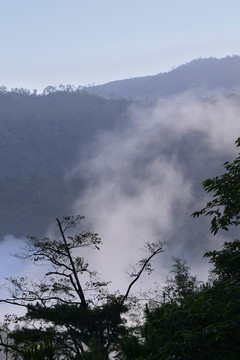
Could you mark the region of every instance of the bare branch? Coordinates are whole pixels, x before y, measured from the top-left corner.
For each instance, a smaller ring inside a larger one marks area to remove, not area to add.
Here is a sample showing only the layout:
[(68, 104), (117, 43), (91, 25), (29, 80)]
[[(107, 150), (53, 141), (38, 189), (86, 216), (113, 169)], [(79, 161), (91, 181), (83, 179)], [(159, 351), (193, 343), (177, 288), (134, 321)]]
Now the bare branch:
[(153, 258), (158, 254), (164, 252), (163, 247), (165, 243), (160, 242), (158, 243), (146, 243), (145, 248), (150, 254), (148, 258), (140, 260), (138, 264), (140, 265), (140, 268), (138, 272), (134, 276), (133, 274), (134, 279), (129, 285), (125, 294), (122, 298), (122, 299), (119, 305), (119, 309), (117, 314), (116, 315), (115, 319), (115, 323), (113, 327), (111, 335), (109, 338), (108, 343), (106, 347), (107, 349), (110, 347), (114, 337), (117, 326), (121, 313), (123, 306), (127, 299), (133, 286), (139, 279), (144, 271), (148, 266)]

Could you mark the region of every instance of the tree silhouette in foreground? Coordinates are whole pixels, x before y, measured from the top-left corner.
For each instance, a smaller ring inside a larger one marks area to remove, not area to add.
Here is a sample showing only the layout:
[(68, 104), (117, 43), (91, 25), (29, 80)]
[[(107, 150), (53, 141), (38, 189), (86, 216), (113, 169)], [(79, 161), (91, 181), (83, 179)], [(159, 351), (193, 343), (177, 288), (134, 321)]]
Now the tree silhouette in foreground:
[[(240, 223), (240, 152), (235, 160), (231, 163), (227, 162), (224, 163), (224, 166), (227, 171), (222, 175), (213, 178), (207, 179), (202, 183), (204, 190), (209, 193), (213, 193), (213, 199), (207, 203), (205, 207), (199, 211), (194, 212), (192, 215), (194, 217), (198, 217), (203, 214), (207, 215), (212, 217), (211, 224), (211, 231), (215, 236), (220, 229), (228, 231), (230, 225), (238, 226)], [(236, 143), (237, 147), (240, 147), (240, 138), (238, 138), (235, 143)]]
[(7, 315), (5, 326), (20, 322), (20, 327), (8, 332), (8, 341), (1, 339), (1, 344), (5, 351), (10, 352), (15, 358), (30, 359), (33, 354), (42, 354), (40, 359), (89, 359), (102, 360), (109, 359), (109, 354), (116, 350), (122, 336), (127, 334), (127, 328), (123, 314), (127, 313), (131, 305), (130, 291), (145, 270), (151, 272), (151, 259), (163, 251), (163, 244), (146, 244), (145, 248), (148, 252), (148, 256), (140, 261), (131, 275), (132, 279), (124, 295), (117, 293), (110, 293), (107, 287), (109, 283), (99, 281), (96, 271), (90, 269), (89, 265), (83, 257), (79, 255), (86, 249), (99, 250), (102, 242), (96, 233), (83, 231), (73, 236), (73, 230), (84, 219), (80, 216), (75, 217), (66, 217), (61, 221), (57, 218), (57, 225), (61, 238), (53, 239), (45, 238), (41, 240), (30, 238), (27, 242), (23, 254), (18, 257), (30, 260), (37, 265), (47, 265), (47, 270), (43, 281), (35, 282), (25, 277), (7, 279), (13, 288), (10, 298), (0, 300), (2, 302), (27, 308), (26, 316), (20, 317)]

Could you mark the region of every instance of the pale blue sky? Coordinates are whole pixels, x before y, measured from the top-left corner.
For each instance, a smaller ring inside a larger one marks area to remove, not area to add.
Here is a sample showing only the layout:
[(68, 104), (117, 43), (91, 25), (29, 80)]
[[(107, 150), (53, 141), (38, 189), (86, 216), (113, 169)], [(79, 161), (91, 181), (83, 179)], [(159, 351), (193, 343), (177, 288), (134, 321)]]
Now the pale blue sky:
[(36, 88), (40, 89), (49, 85), (67, 84), (84, 85), (91, 83), (103, 83), (113, 80), (138, 76), (151, 75), (166, 71), (173, 67), (198, 57), (221, 57), (234, 54), (240, 54), (240, 0), (167, 0), (54, 0), (0, 0), (0, 47), (1, 51), (0, 84), (5, 85), (9, 88), (14, 87)]

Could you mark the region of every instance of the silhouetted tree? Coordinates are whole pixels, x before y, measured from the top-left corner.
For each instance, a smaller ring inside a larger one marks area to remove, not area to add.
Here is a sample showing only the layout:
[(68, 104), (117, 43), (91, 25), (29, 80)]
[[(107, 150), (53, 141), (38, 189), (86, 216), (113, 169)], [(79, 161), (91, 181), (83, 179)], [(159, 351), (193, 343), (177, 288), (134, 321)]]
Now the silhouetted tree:
[[(130, 291), (145, 270), (151, 272), (151, 259), (163, 251), (162, 243), (154, 244), (146, 244), (146, 249), (150, 254), (140, 261), (132, 274), (132, 279), (124, 295), (118, 293), (110, 294), (107, 288), (108, 283), (99, 281), (94, 270), (90, 269), (89, 265), (81, 254), (85, 248), (99, 250), (101, 241), (96, 233), (83, 231), (76, 235), (71, 234), (73, 229), (84, 217), (78, 216), (76, 217), (66, 217), (61, 221), (57, 219), (57, 223), (61, 238), (54, 239), (46, 238), (39, 240), (32, 238), (27, 242), (24, 254), (19, 257), (31, 260), (37, 265), (46, 264), (50, 267), (45, 275), (44, 280), (38, 283), (31, 281), (25, 277), (8, 279), (12, 287), (12, 293), (10, 298), (0, 300), (3, 302), (25, 307), (28, 311), (24, 317), (8, 317), (8, 321), (25, 321), (26, 324), (19, 329), (10, 332), (8, 337), (13, 340), (11, 344), (5, 344), (3, 340), (1, 345), (19, 357), (26, 351), (26, 346), (30, 346), (30, 353), (32, 344), (50, 344), (54, 352), (53, 358), (58, 359), (62, 357), (66, 359), (94, 359), (105, 360), (109, 358), (109, 353), (115, 350), (119, 343), (119, 339), (127, 332), (125, 321), (122, 315), (128, 311), (130, 302)], [(34, 351), (39, 351), (37, 346)]]

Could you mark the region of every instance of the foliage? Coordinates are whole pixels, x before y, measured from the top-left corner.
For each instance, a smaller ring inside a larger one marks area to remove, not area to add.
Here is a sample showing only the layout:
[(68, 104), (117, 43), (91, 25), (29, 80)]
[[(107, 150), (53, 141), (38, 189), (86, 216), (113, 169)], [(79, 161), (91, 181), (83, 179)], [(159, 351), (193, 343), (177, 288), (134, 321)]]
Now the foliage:
[(52, 343), (47, 341), (44, 341), (39, 344), (33, 343), (32, 345), (28, 346), (24, 346), (24, 347), (21, 353), (23, 360), (54, 360), (54, 349), (53, 351)]
[(190, 274), (190, 270), (186, 263), (187, 262), (175, 257), (173, 260), (173, 268), (170, 272), (174, 274), (174, 277), (170, 279), (167, 279), (166, 284), (163, 288), (163, 302), (168, 301), (172, 302), (173, 301), (180, 303), (185, 300), (186, 297), (190, 297), (190, 295), (194, 293), (198, 288), (198, 283), (196, 277)]
[[(219, 229), (229, 230), (229, 226), (233, 225), (238, 226), (240, 222), (240, 152), (236, 159), (231, 163), (227, 162), (223, 164), (227, 172), (222, 175), (214, 178), (208, 179), (203, 182), (203, 187), (205, 191), (213, 193), (213, 200), (209, 201), (204, 208), (199, 211), (193, 212), (193, 217), (197, 217), (203, 214), (208, 215), (212, 217), (211, 224), (211, 231), (215, 235)], [(236, 141), (237, 147), (240, 147), (240, 137)]]
[[(198, 283), (195, 277), (191, 276), (186, 263), (176, 258), (173, 268), (174, 277), (168, 281), (162, 291), (163, 295), (154, 303), (154, 299), (150, 302), (151, 307), (146, 306), (145, 315), (145, 322), (141, 329), (140, 336), (136, 334), (123, 340), (122, 349), (124, 355), (123, 360), (134, 360), (206, 360), (210, 359), (227, 360), (239, 360), (240, 346), (240, 240), (235, 240), (231, 242), (225, 242), (221, 250), (207, 251), (204, 256), (208, 258), (213, 267), (211, 281), (203, 284)], [(240, 217), (240, 153), (234, 162), (224, 164), (226, 173), (218, 177), (204, 181), (203, 186), (207, 192), (213, 192), (213, 200), (209, 201), (203, 209), (193, 214), (194, 217), (203, 214), (212, 216), (211, 231), (215, 234), (221, 229), (227, 230), (232, 225), (238, 226)], [(236, 142), (238, 147), (240, 146), (240, 137)]]
[[(240, 286), (239, 282), (232, 282), (232, 278), (223, 281), (221, 277), (216, 277), (213, 284), (208, 283), (202, 284), (194, 283), (194, 287), (190, 286), (189, 291), (184, 287), (184, 296), (181, 287), (178, 288), (178, 277), (180, 273), (172, 279), (171, 285), (180, 290), (174, 292), (175, 296), (168, 298), (160, 305), (150, 308), (147, 306), (145, 312), (145, 322), (141, 332), (141, 336), (137, 336), (129, 337), (123, 340), (122, 350), (125, 355), (122, 359), (133, 360), (163, 360), (168, 359), (189, 360), (193, 360), (217, 359), (221, 360), (238, 359), (240, 350)], [(192, 284), (192, 277), (183, 263), (181, 263), (182, 274), (185, 278), (188, 273), (188, 282)], [(226, 243), (221, 253), (226, 252), (228, 257), (235, 257), (234, 253), (230, 254)], [(235, 277), (239, 277), (240, 271), (240, 265), (235, 270)], [(217, 266), (213, 269), (218, 273), (219, 269)], [(205, 255), (210, 257), (213, 255), (209, 253)], [(169, 286), (167, 281), (165, 289)]]
[(130, 292), (132, 288), (144, 271), (151, 271), (150, 261), (155, 256), (163, 251), (163, 244), (146, 244), (149, 256), (140, 260), (132, 275), (132, 279), (124, 295), (118, 293), (110, 294), (107, 287), (108, 283), (99, 281), (96, 271), (91, 269), (83, 255), (85, 250), (99, 250), (102, 243), (96, 232), (83, 231), (73, 235), (73, 229), (79, 226), (84, 217), (78, 216), (76, 217), (66, 217), (61, 221), (57, 220), (58, 229), (61, 237), (55, 239), (45, 238), (41, 240), (30, 238), (25, 247), (24, 252), (18, 256), (23, 259), (28, 259), (37, 265), (47, 265), (47, 271), (43, 280), (39, 282), (31, 281), (25, 277), (7, 279), (12, 286), (11, 297), (0, 300), (3, 302), (25, 307), (27, 311), (24, 317), (10, 316), (5, 317), (7, 324), (17, 323), (21, 324), (20, 328), (10, 331), (8, 338), (12, 340), (10, 345), (1, 340), (1, 345), (12, 352), (14, 356), (27, 359), (44, 353), (43, 358), (48, 360), (50, 355), (54, 359), (94, 359), (104, 360), (109, 359), (109, 354), (117, 350), (121, 337), (127, 334), (126, 320), (122, 315), (126, 313), (131, 305)]
[(222, 282), (226, 281), (231, 283), (236, 284), (240, 283), (240, 240), (235, 240), (231, 242), (225, 242), (224, 245), (223, 250), (219, 251), (214, 250), (214, 251), (207, 252), (204, 256), (210, 258), (210, 261), (214, 266), (212, 273), (217, 275), (218, 280)]

